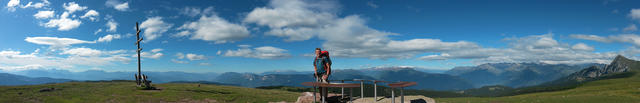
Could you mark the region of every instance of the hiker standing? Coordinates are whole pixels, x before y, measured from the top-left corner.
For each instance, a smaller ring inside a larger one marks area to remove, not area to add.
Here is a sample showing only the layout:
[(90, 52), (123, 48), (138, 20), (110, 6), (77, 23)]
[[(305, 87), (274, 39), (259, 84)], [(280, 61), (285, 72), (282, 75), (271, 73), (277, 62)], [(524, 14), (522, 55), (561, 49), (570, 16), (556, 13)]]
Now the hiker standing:
[[(328, 51), (323, 51), (319, 48), (316, 48), (315, 51), (316, 56), (314, 60), (314, 72), (315, 70), (314, 76), (315, 76), (317, 81), (320, 82), (325, 83), (329, 83), (328, 78), (331, 73), (331, 62)], [(320, 90), (321, 98), (326, 98), (328, 95), (328, 91), (326, 87), (320, 87)]]

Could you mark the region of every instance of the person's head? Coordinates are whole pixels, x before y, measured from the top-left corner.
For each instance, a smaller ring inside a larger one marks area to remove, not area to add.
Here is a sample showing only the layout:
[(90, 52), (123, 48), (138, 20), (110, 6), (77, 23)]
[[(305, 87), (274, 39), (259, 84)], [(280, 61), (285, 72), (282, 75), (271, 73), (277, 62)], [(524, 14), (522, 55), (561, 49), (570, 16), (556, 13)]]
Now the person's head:
[(316, 48), (315, 51), (316, 57), (319, 57), (321, 52), (321, 48)]

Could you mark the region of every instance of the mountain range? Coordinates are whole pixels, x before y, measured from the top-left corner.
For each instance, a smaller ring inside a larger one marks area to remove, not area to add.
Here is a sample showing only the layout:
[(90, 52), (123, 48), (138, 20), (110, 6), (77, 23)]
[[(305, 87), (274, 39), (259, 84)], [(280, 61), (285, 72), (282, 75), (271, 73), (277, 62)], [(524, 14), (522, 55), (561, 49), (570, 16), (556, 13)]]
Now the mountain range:
[[(601, 73), (616, 72), (621, 70), (612, 70), (606, 68), (623, 67), (625, 62), (620, 62), (623, 64), (614, 64), (610, 65), (600, 64), (580, 64), (576, 65), (556, 64), (532, 63), (490, 63), (474, 66), (456, 67), (447, 71), (425, 69), (421, 68), (401, 66), (395, 67), (379, 67), (359, 69), (338, 69), (334, 70), (330, 79), (337, 80), (365, 79), (391, 81), (414, 81), (419, 84), (409, 88), (414, 89), (437, 90), (462, 90), (484, 86), (501, 85), (514, 88), (538, 85), (547, 82), (559, 79), (570, 75), (586, 68), (601, 70), (597, 72), (585, 72), (581, 75), (599, 75), (596, 73)], [(273, 86), (302, 86), (300, 83), (314, 80), (311, 71), (303, 71), (284, 70), (280, 71), (271, 71), (260, 73), (240, 73), (234, 72), (216, 73), (212, 72), (206, 73), (191, 73), (174, 71), (170, 72), (144, 72), (154, 83), (183, 82), (211, 82), (248, 87)], [(9, 73), (33, 78), (38, 77), (59, 78), (63, 79), (76, 80), (132, 80), (133, 76), (136, 72), (107, 72), (99, 70), (91, 70), (80, 72), (72, 72), (65, 70), (48, 69), (50, 70), (29, 70), (10, 72)], [(625, 61), (617, 59), (613, 61)]]
[(594, 66), (602, 66), (605, 64), (580, 64), (576, 65), (558, 64), (530, 63), (489, 63), (476, 66), (456, 67), (444, 73), (451, 75), (460, 77), (474, 84), (474, 87), (478, 87), (496, 85), (502, 85), (512, 87), (520, 87), (537, 85), (543, 83), (555, 80), (581, 70), (587, 67)]
[(0, 73), (0, 85), (12, 85), (10, 86), (18, 85), (31, 85), (38, 84), (55, 83), (59, 83), (71, 81), (73, 80), (65, 79), (57, 79), (45, 77), (40, 77), (34, 78), (23, 76), (6, 73)]

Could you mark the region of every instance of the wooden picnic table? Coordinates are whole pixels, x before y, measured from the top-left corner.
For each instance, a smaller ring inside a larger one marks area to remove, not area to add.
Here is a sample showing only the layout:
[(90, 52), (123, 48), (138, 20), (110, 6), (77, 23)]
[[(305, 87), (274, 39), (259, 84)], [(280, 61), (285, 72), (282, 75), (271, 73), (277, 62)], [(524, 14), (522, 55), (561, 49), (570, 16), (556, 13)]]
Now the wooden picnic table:
[[(313, 86), (314, 88), (314, 103), (315, 103), (315, 97), (316, 99), (315, 92), (316, 87), (330, 87), (339, 88), (343, 88), (341, 95), (344, 97), (344, 88), (350, 88), (349, 102), (350, 101), (354, 100), (351, 98), (352, 96), (353, 89), (351, 88), (358, 88), (358, 87), (362, 88), (360, 84), (356, 83), (330, 83), (312, 82), (303, 82), (302, 85), (307, 86)], [(321, 103), (325, 103), (325, 99), (327, 99), (323, 97)], [(320, 92), (322, 92), (321, 90)]]
[(355, 88), (360, 87), (360, 84), (356, 83), (328, 83), (312, 82), (302, 82), (304, 83), (300, 83), (305, 86), (323, 87), (338, 87), (351, 88)]
[(392, 88), (392, 99), (392, 103), (395, 103), (395, 96), (394, 91), (393, 89), (396, 88), (400, 88), (400, 91), (401, 103), (404, 103), (404, 99), (403, 90), (404, 87), (412, 86), (418, 84), (415, 82), (396, 82), (392, 83), (386, 84)]

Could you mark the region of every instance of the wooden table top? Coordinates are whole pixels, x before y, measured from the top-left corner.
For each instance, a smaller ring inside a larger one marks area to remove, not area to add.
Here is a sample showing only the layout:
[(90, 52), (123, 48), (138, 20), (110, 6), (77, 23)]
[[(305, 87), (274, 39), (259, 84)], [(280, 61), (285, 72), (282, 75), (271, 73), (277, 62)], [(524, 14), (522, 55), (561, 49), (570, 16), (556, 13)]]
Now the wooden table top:
[(389, 86), (394, 88), (401, 87), (405, 87), (412, 86), (418, 84), (415, 82), (398, 82), (394, 83), (386, 84), (389, 85)]
[(338, 87), (353, 88), (360, 87), (360, 84), (358, 83), (328, 83), (312, 82), (302, 82), (304, 83), (300, 83), (305, 86), (309, 86), (326, 87)]

